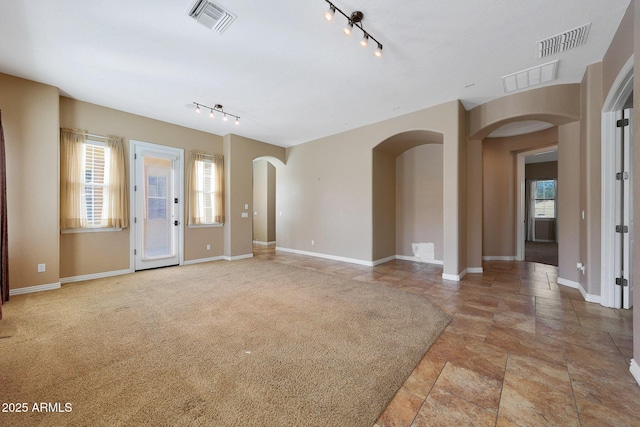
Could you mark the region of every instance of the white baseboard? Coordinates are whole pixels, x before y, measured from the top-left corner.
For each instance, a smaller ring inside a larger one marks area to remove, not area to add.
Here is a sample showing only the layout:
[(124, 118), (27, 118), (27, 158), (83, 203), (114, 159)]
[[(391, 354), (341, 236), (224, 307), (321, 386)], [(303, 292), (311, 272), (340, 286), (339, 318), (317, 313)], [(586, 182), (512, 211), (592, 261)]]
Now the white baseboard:
[(630, 363), (630, 367), (629, 369), (634, 378), (639, 385), (640, 385), (640, 366), (636, 363), (635, 359), (632, 359)]
[(65, 283), (77, 282), (102, 278), (120, 275), (132, 273), (134, 271), (130, 269), (125, 269), (119, 270), (97, 273), (84, 275), (73, 276), (64, 278), (60, 278), (60, 282), (64, 284)]
[(62, 283), (58, 282), (56, 283), (48, 284), (32, 286), (28, 287), (14, 289), (10, 289), (9, 294), (11, 296), (38, 292), (51, 290), (60, 289)]
[(377, 266), (393, 260), (397, 259), (397, 256), (390, 256), (388, 257), (376, 260), (372, 262), (372, 266)]
[(274, 241), (265, 242), (263, 241), (253, 240), (253, 244), (267, 246), (274, 245), (277, 243)]
[(513, 256), (484, 256), (481, 258), (485, 261), (515, 261), (517, 257)]
[(578, 282), (573, 281), (559, 277), (557, 280), (557, 284), (569, 287), (575, 289), (579, 290), (586, 302), (597, 303), (601, 303), (601, 296), (599, 295), (588, 294), (581, 284)]
[(229, 257), (230, 256), (225, 256), (221, 258), (228, 261), (233, 261), (251, 258), (253, 257), (253, 254), (251, 253), (249, 254), (240, 255)]
[(215, 257), (203, 258), (191, 260), (184, 261), (182, 265), (190, 265), (209, 262), (224, 260), (225, 258), (222, 256), (217, 256)]
[(472, 274), (479, 274), (483, 273), (483, 267), (470, 267), (468, 268), (467, 269), (467, 273)]
[(440, 260), (432, 259), (434, 260), (427, 260), (419, 258), (414, 256), (396, 255), (395, 258), (397, 259), (415, 262), (416, 262), (439, 265), (444, 265), (444, 261)]
[(460, 281), (467, 273), (467, 269), (466, 269), (461, 272), (461, 273), (457, 275), (453, 274), (448, 274), (444, 273), (442, 274), (442, 278), (445, 280)]
[[(572, 281), (564, 278), (558, 277), (557, 282), (557, 284), (580, 290), (581, 286), (579, 282)], [(583, 291), (582, 289), (581, 292)]]
[(337, 256), (319, 253), (307, 251), (298, 250), (289, 248), (280, 247), (276, 246), (276, 250), (279, 251), (297, 254), (304, 255), (326, 259), (344, 262), (356, 264), (366, 266), (374, 266), (374, 262), (356, 259)]

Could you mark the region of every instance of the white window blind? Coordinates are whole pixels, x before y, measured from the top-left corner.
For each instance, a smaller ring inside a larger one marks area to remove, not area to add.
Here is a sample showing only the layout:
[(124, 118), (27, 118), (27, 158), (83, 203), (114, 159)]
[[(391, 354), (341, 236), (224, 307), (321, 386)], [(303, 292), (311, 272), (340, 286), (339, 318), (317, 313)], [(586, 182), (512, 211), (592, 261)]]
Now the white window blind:
[(85, 180), (84, 185), (84, 201), (83, 205), (86, 215), (88, 227), (100, 227), (106, 218), (107, 206), (108, 201), (107, 194), (109, 182), (108, 177), (108, 152), (103, 144), (99, 142), (89, 141), (85, 145), (85, 153), (84, 160), (85, 171), (84, 176)]

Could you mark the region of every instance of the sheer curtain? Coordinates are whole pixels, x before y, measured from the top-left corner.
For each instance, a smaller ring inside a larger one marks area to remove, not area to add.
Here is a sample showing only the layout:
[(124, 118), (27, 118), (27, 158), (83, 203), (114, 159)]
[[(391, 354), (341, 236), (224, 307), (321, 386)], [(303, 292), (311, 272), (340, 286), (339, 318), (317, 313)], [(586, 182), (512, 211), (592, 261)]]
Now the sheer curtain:
[(2, 125), (1, 114), (0, 110), (0, 258), (1, 262), (0, 275), (0, 319), (2, 319), (2, 304), (9, 299), (9, 270), (8, 247), (8, 222), (6, 184), (6, 160), (4, 134)]
[(81, 130), (61, 129), (61, 134), (60, 143), (61, 147), (60, 158), (60, 165), (61, 169), (60, 176), (61, 181), (60, 196), (60, 208), (61, 230), (70, 229), (87, 227), (86, 214), (83, 214), (83, 199), (85, 168), (84, 166), (86, 131)]
[(224, 223), (224, 196), (223, 192), (224, 176), (224, 158), (221, 156), (216, 156), (201, 152), (191, 151), (189, 166), (188, 195), (189, 199), (188, 204), (188, 225), (198, 225)]
[(106, 216), (106, 227), (121, 228), (127, 228), (129, 215), (128, 210), (128, 196), (126, 181), (123, 140), (122, 138), (110, 135), (106, 138), (105, 145), (109, 150), (110, 155), (109, 166), (108, 205)]
[[(61, 170), (60, 175), (61, 180), (60, 197), (60, 225), (62, 230), (84, 228), (88, 228), (87, 211), (85, 200), (85, 161), (87, 137), (87, 132), (83, 130), (62, 128), (60, 142), (61, 146), (60, 159)], [(107, 196), (101, 215), (100, 226), (108, 228), (124, 228), (128, 226), (128, 206), (123, 141), (121, 137), (110, 136), (103, 138), (108, 160), (108, 169)]]

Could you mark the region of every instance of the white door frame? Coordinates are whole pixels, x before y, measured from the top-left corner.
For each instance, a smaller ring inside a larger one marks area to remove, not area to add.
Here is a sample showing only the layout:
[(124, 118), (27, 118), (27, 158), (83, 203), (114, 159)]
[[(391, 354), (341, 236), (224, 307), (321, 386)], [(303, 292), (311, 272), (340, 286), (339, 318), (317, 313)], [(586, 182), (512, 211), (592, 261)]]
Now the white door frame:
[(525, 215), (526, 210), (525, 207), (525, 184), (525, 157), (555, 151), (557, 151), (558, 147), (559, 146), (555, 145), (538, 149), (517, 153), (516, 172), (517, 191), (516, 198), (517, 202), (516, 215), (517, 220), (516, 245), (516, 261), (524, 261), (525, 253), (525, 238), (526, 234), (525, 227), (526, 220)]
[(134, 250), (136, 247), (136, 229), (135, 225), (136, 203), (136, 194), (134, 190), (136, 183), (136, 169), (135, 154), (138, 149), (148, 149), (152, 151), (156, 150), (160, 152), (170, 150), (179, 156), (178, 165), (175, 172), (178, 189), (178, 195), (181, 208), (178, 209), (179, 232), (178, 233), (178, 251), (179, 265), (184, 265), (184, 171), (184, 149), (172, 147), (134, 140), (130, 140), (129, 149), (129, 158), (130, 172), (129, 176), (130, 184), (129, 188), (130, 208), (130, 222), (131, 227), (130, 232), (130, 268), (132, 272), (136, 270), (136, 265)]
[(622, 110), (626, 101), (633, 90), (634, 56), (632, 55), (622, 68), (613, 84), (609, 93), (603, 105), (602, 113), (601, 150), (601, 281), (601, 305), (608, 307), (617, 307), (617, 295), (615, 281), (616, 274), (615, 267), (615, 243), (611, 236), (616, 224), (615, 211), (615, 146), (614, 142), (616, 137), (616, 111)]

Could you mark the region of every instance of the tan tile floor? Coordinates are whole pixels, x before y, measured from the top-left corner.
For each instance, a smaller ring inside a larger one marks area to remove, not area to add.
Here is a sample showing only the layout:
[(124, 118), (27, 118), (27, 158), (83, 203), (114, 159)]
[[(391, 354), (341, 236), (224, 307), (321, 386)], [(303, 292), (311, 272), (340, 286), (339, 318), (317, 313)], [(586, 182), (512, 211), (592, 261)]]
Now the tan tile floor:
[(275, 251), (272, 247), (254, 246), (254, 257), (298, 266), (363, 281), (375, 281), (425, 297), (451, 316), (452, 321), (434, 344), (377, 421), (376, 427), (411, 426), (640, 426), (640, 388), (628, 371), (632, 355), (632, 311), (605, 308), (597, 304), (585, 302), (578, 291), (556, 284), (557, 268), (547, 265), (519, 262), (485, 262), (483, 274), (468, 275), (460, 282), (442, 280), (442, 267), (397, 260), (375, 267), (367, 267)]

